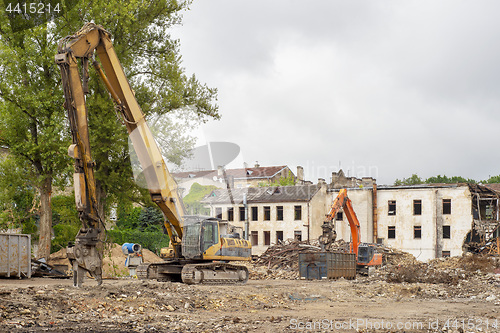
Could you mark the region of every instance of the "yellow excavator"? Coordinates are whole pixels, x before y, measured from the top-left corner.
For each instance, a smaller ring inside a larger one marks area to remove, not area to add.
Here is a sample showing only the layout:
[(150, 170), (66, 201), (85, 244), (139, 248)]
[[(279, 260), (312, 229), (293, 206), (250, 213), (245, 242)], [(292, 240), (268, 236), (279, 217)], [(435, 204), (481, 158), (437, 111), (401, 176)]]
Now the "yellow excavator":
[(245, 283), (248, 279), (248, 270), (245, 266), (230, 264), (230, 261), (251, 260), (251, 246), (248, 240), (241, 239), (228, 223), (215, 218), (198, 216), (184, 216), (182, 200), (177, 191), (177, 184), (169, 172), (162, 156), (123, 70), (111, 41), (111, 34), (102, 27), (92, 23), (87, 23), (76, 33), (60, 40), (55, 60), (60, 67), (66, 106), (72, 137), (72, 144), (67, 151), (74, 160), (74, 184), (76, 205), (82, 225), (75, 239), (75, 243), (67, 248), (68, 257), (73, 265), (74, 286), (81, 286), (87, 271), (95, 278), (98, 284), (102, 284), (102, 254), (98, 247), (103, 231), (103, 221), (98, 212), (94, 171), (95, 163), (92, 161), (88, 127), (88, 113), (84, 96), (89, 93), (88, 84), (89, 77), (88, 70), (90, 61), (104, 83), (115, 104), (115, 108), (122, 117), (141, 165), (151, 197), (152, 201), (158, 205), (165, 217), (164, 225), (169, 237), (173, 255), (163, 262), (140, 265), (137, 270), (138, 277), (146, 279), (171, 280), (181, 280), (186, 283)]

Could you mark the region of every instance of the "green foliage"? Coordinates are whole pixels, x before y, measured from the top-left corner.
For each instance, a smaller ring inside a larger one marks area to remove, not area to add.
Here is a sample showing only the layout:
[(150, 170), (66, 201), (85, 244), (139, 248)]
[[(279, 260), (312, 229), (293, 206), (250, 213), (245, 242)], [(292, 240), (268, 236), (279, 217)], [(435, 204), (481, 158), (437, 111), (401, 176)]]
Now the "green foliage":
[(448, 184), (459, 183), (476, 183), (476, 181), (472, 179), (469, 179), (459, 176), (448, 177), (445, 175), (442, 176), (440, 175), (437, 176), (428, 178), (425, 182), (428, 183), (444, 183)]
[(217, 187), (212, 185), (207, 186), (203, 186), (196, 182), (192, 184), (189, 192), (183, 199), (186, 210), (189, 215), (209, 215), (210, 211), (209, 208), (205, 208), (200, 202), (204, 197), (212, 192), (212, 191), (217, 189)]
[(67, 247), (68, 243), (75, 240), (75, 238), (80, 228), (80, 224), (71, 224), (61, 223), (53, 226), (54, 236), (51, 243), (51, 253), (56, 252), (63, 248)]
[(57, 195), (52, 198), (53, 226), (54, 237), (51, 243), (51, 252), (55, 252), (67, 246), (68, 242), (74, 241), (75, 238), (81, 226), (77, 211), (75, 207), (74, 194), (69, 195)]
[(115, 229), (113, 230), (108, 230), (107, 234), (109, 241), (114, 243), (121, 244), (129, 242), (130, 243), (136, 243), (140, 244), (144, 248), (146, 248), (154, 252), (159, 255), (160, 249), (164, 247), (168, 247), (169, 243), (169, 236), (158, 231), (154, 232), (145, 232), (138, 230), (132, 230), (128, 229), (124, 230)]
[(421, 179), (417, 174), (413, 174), (410, 178), (403, 178), (402, 180), (396, 179), (394, 183), (395, 186), (403, 185), (407, 185), (430, 184), (437, 184), (442, 183), (446, 184), (465, 183), (471, 183), (475, 184), (477, 182), (473, 179), (467, 179), (463, 177), (458, 176), (448, 177), (445, 175), (441, 176), (441, 175), (430, 177), (425, 180)]
[(147, 207), (143, 208), (139, 207), (132, 207), (125, 211), (119, 212), (119, 216), (116, 225), (116, 229), (127, 230), (137, 230), (143, 232), (156, 232), (161, 231), (164, 219), (163, 214), (158, 207)]
[(258, 184), (258, 186), (262, 187), (266, 187), (285, 186), (292, 186), (296, 185), (296, 180), (294, 176), (292, 175), (291, 171), (289, 171), (287, 177), (280, 177), (278, 180), (271, 183), (266, 183), (262, 182)]
[(162, 227), (164, 219), (163, 214), (158, 207), (134, 207), (123, 203), (118, 206), (118, 219), (116, 223), (116, 227), (112, 230), (108, 230), (108, 234), (109, 241), (120, 244), (128, 242), (134, 243), (138, 243), (152, 251), (158, 253), (161, 248), (168, 246), (168, 235), (163, 234)]
[(421, 184), (425, 182), (416, 174), (413, 174), (411, 177), (407, 178), (403, 178), (402, 180), (396, 179), (394, 183), (394, 185), (398, 186), (399, 185), (412, 185)]
[[(189, 8), (190, 0), (123, 1), (113, 0), (102, 2), (81, 0), (66, 8), (63, 14), (48, 24), (42, 24), (27, 30), (16, 32), (11, 27), (5, 11), (0, 13), (0, 146), (8, 148), (11, 167), (24, 177), (16, 177), (13, 172), (4, 179), (0, 174), (0, 185), (6, 184), (11, 187), (0, 189), (0, 225), (22, 225), (27, 230), (36, 230), (37, 215), (50, 216), (50, 211), (41, 211), (35, 203), (39, 202), (39, 196), (52, 191), (40, 191), (45, 180), (66, 186), (72, 169), (72, 160), (66, 155), (70, 140), (65, 111), (62, 107), (63, 101), (60, 73), (54, 61), (58, 40), (79, 30), (85, 22), (93, 21), (102, 25), (112, 33), (114, 45), (121, 62), (145, 114), (166, 114), (182, 109), (187, 118), (198, 122), (220, 118), (216, 102), (217, 90), (200, 83), (194, 75), (188, 75), (182, 65), (178, 40), (172, 39), (169, 29), (181, 22), (181, 13)], [(138, 187), (134, 182), (130, 162), (127, 134), (121, 122), (116, 120), (108, 93), (94, 71), (90, 70), (91, 79), (89, 83), (90, 93), (87, 97), (90, 137), (98, 189), (100, 196), (99, 205), (103, 205), (105, 212), (114, 203), (119, 202), (151, 204), (147, 191)], [(62, 241), (74, 232), (72, 212), (65, 208), (55, 214), (54, 220)], [(176, 141), (171, 152), (166, 152), (167, 156), (177, 164), (194, 143), (189, 137)], [(153, 217), (149, 216), (138, 223), (145, 230), (144, 221)]]
[(482, 181), (482, 183), (489, 183), (487, 184), (496, 183), (500, 183), (500, 175), (496, 175), (498, 176), (493, 176), (488, 179), (489, 180)]
[(24, 167), (19, 167), (17, 163), (9, 155), (5, 154), (0, 156), (0, 229), (17, 228), (22, 227), (25, 233), (30, 233), (34, 237), (37, 230), (36, 223), (38, 220), (38, 199), (36, 191), (34, 187), (30, 185), (29, 165), (24, 165)]

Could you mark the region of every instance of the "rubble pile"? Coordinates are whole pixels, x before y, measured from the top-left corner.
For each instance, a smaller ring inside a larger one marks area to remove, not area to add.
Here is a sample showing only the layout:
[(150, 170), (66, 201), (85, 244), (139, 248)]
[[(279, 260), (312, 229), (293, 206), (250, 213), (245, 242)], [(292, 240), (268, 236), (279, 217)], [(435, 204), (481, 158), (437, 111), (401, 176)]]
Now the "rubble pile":
[(461, 257), (440, 258), (432, 260), (427, 263), (409, 260), (397, 263), (389, 264), (380, 270), (378, 275), (385, 277), (386, 282), (395, 282), (442, 284), (455, 285), (459, 284), (461, 280), (478, 279), (492, 273), (500, 267), (498, 258), (472, 254), (468, 254)]
[[(114, 243), (106, 243), (103, 253), (103, 262), (102, 266), (103, 270), (103, 278), (112, 278), (128, 276), (129, 274), (128, 268), (124, 266), (126, 257), (122, 252), (121, 245)], [(64, 248), (50, 255), (47, 263), (61, 270), (65, 270), (68, 274), (71, 270), (71, 266), (66, 253), (66, 248)], [(148, 249), (142, 249), (143, 261), (147, 263), (163, 261), (162, 259)]]
[(289, 239), (285, 241), (267, 248), (267, 250), (254, 261), (252, 263), (252, 267), (249, 268), (250, 272), (250, 279), (298, 279), (299, 277), (298, 258), (300, 253), (321, 251), (319, 244), (315, 243), (311, 244), (306, 241), (300, 241), (293, 239)]

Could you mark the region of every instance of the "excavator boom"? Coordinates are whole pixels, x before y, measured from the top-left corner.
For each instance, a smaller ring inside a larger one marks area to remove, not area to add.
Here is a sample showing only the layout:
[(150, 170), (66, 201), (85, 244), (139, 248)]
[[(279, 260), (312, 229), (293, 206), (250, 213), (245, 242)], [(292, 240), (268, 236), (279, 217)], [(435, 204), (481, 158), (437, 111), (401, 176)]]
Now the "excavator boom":
[[(96, 248), (102, 231), (102, 220), (98, 213), (93, 167), (96, 163), (92, 162), (88, 131), (88, 114), (85, 102), (85, 95), (88, 91), (88, 65), (91, 61), (104, 82), (115, 103), (115, 108), (121, 114), (142, 168), (152, 200), (158, 205), (166, 217), (165, 225), (175, 252), (179, 247), (183, 235), (182, 220), (184, 213), (182, 202), (177, 191), (177, 184), (169, 172), (160, 151), (146, 122), (145, 117), (136, 99), (113, 47), (110, 33), (100, 26), (88, 22), (76, 34), (65, 37), (60, 41), (55, 61), (60, 67), (65, 98), (65, 106), (70, 124), (73, 143), (69, 149), (69, 155), (75, 159), (75, 171), (74, 178), (76, 202), (82, 224), (82, 228), (77, 236), (74, 247), (68, 250), (68, 257), (72, 258), (75, 279), (74, 284), (81, 285), (85, 271), (90, 272), (100, 283), (101, 277), (101, 258)], [(96, 54), (100, 64), (95, 59)]]

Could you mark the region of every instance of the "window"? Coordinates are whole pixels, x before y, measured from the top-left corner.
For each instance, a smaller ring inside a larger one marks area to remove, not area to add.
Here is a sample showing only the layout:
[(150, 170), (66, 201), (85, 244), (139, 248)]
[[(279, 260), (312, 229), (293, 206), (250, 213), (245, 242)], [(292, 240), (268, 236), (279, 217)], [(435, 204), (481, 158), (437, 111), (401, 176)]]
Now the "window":
[(239, 209), (239, 220), (241, 221), (245, 221), (245, 208), (244, 206), (240, 206)]
[(414, 226), (414, 239), (421, 239), (421, 226)]
[(299, 241), (302, 241), (302, 231), (298, 230), (297, 230), (295, 231), (294, 232), (294, 238)]
[(392, 216), (396, 215), (396, 202), (395, 200), (391, 200), (389, 201), (388, 202), (388, 215)]
[(396, 237), (396, 227), (394, 226), (388, 226), (388, 239), (395, 239)]
[(218, 218), (222, 219), (222, 208), (218, 207), (217, 206), (216, 211), (215, 217)]
[(451, 199), (443, 199), (443, 215), (447, 215), (451, 214)]
[(264, 219), (265, 221), (269, 221), (270, 219), (270, 206), (264, 206)]
[(443, 239), (450, 239), (451, 237), (451, 227), (448, 225), (443, 225)]
[(227, 209), (227, 215), (228, 217), (227, 216), (228, 221), (234, 221), (234, 208), (232, 207)]
[(283, 221), (283, 206), (277, 206), (276, 217), (277, 220), (279, 221)]
[(271, 242), (271, 238), (270, 231), (264, 231), (264, 245), (270, 245)]
[(277, 244), (283, 241), (283, 231), (276, 231), (276, 242)]
[(251, 211), (252, 221), (258, 221), (258, 207), (251, 207)]
[(302, 206), (298, 205), (300, 206), (294, 206), (294, 220), (301, 220), (302, 218)]
[(422, 204), (421, 200), (413, 200), (413, 214), (416, 215), (421, 215), (422, 213)]
[(339, 211), (341, 212), (337, 212), (335, 220), (336, 219), (338, 221), (342, 221), (343, 219), (343, 212)]
[(258, 231), (251, 231), (251, 242), (252, 246), (257, 246), (258, 244)]
[(451, 251), (442, 251), (442, 257), (450, 257), (451, 255)]

